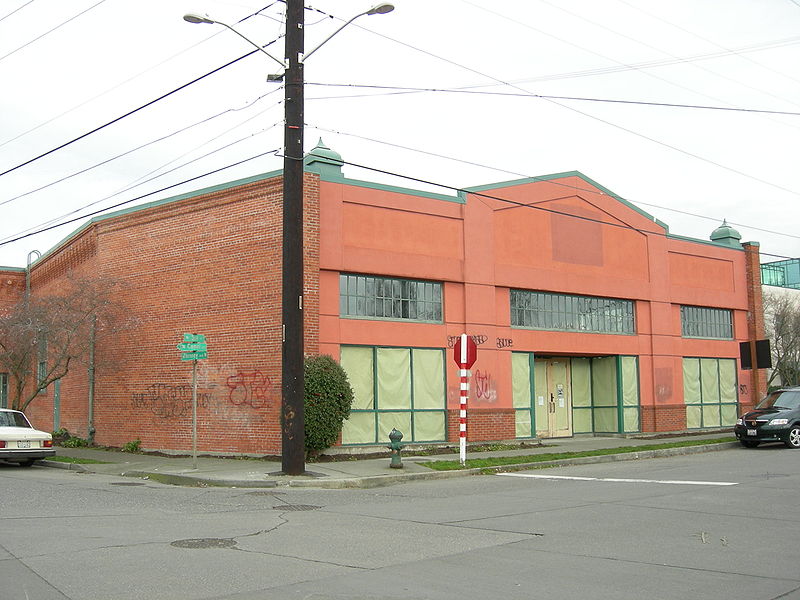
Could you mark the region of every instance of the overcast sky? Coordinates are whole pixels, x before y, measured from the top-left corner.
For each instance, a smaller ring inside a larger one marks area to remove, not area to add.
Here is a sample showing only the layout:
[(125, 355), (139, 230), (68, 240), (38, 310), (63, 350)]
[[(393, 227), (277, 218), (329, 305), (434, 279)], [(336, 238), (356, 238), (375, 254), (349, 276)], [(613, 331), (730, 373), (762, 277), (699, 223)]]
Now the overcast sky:
[[(577, 170), (666, 223), (672, 234), (706, 239), (724, 218), (741, 232), (744, 241), (760, 241), (763, 262), (800, 256), (798, 145), (800, 127), (800, 0), (397, 0), (390, 14), (360, 17), (306, 62), (306, 152), (321, 138), (348, 162), (343, 171), (349, 177), (453, 194), (452, 189)], [(117, 205), (126, 207), (281, 168), (283, 88), (266, 77), (281, 67), (260, 51), (186, 86), (253, 49), (247, 42), (223, 26), (186, 23), (181, 16), (194, 11), (226, 23), (260, 44), (279, 59), (283, 57), (283, 1), (257, 0), (0, 0), (0, 265), (23, 267), (31, 250), (44, 253), (87, 221), (85, 215)], [(371, 7), (370, 0), (312, 0), (306, 13), (307, 53), (350, 17)], [(73, 222), (11, 243), (7, 240), (69, 220)]]

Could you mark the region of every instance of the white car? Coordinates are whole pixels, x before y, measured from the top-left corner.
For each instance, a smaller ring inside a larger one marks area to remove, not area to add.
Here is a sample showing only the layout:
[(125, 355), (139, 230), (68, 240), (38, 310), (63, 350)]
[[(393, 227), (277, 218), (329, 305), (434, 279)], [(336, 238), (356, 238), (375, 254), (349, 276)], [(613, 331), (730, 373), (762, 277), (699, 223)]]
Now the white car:
[(16, 462), (23, 466), (30, 466), (37, 460), (55, 455), (51, 434), (34, 429), (24, 414), (19, 411), (7, 409), (0, 409), (0, 461)]

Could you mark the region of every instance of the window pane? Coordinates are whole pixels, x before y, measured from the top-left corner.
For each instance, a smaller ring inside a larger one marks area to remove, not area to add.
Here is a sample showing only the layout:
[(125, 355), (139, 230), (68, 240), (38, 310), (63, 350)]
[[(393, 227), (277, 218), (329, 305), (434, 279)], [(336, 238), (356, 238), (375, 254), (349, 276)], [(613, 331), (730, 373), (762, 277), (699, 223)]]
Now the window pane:
[(441, 284), (437, 283), (412, 280), (385, 278), (361, 275), (344, 274), (340, 276), (340, 314), (343, 316), (441, 322), (442, 313)]

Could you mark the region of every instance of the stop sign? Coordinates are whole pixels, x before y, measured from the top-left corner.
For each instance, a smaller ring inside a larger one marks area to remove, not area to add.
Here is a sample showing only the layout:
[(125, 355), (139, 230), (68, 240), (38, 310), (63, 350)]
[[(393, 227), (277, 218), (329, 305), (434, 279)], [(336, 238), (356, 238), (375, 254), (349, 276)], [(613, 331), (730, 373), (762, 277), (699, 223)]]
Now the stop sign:
[(469, 336), (463, 333), (456, 341), (454, 347), (454, 359), (459, 368), (464, 369), (469, 369), (475, 363), (477, 356), (477, 346), (474, 340)]

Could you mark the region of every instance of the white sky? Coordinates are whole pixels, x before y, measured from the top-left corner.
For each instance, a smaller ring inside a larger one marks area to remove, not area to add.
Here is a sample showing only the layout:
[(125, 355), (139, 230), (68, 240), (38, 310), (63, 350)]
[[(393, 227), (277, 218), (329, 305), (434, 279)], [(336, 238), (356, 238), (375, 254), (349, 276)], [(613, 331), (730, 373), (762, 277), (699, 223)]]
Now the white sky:
[[(348, 162), (458, 188), (576, 169), (668, 224), (673, 234), (706, 239), (724, 217), (748, 240), (761, 242), (762, 262), (800, 256), (798, 149), (800, 123), (800, 0), (396, 0), (394, 13), (361, 17), (306, 62), (306, 152), (321, 138)], [(0, 174), (0, 210), (0, 265), (23, 267), (31, 250), (45, 252), (84, 223), (85, 219), (11, 243), (1, 243), (53, 220), (72, 219), (282, 147), (283, 89), (265, 78), (280, 67), (259, 52), (47, 156), (19, 166), (133, 110), (252, 50), (248, 43), (220, 25), (190, 25), (181, 18), (187, 12), (200, 12), (232, 25), (264, 8), (235, 27), (262, 45), (282, 35), (284, 3), (263, 0), (0, 0)], [(350, 17), (369, 8), (371, 0), (310, 0), (315, 10), (305, 11), (307, 53)], [(283, 167), (281, 157), (268, 155), (130, 203), (126, 207)], [(446, 193), (454, 192), (345, 165), (345, 176)], [(746, 109), (729, 111), (536, 98), (534, 94)], [(399, 93), (394, 90), (314, 85), (323, 83), (461, 90)], [(268, 49), (282, 59), (282, 38)], [(781, 111), (795, 114), (766, 114), (752, 111)]]

